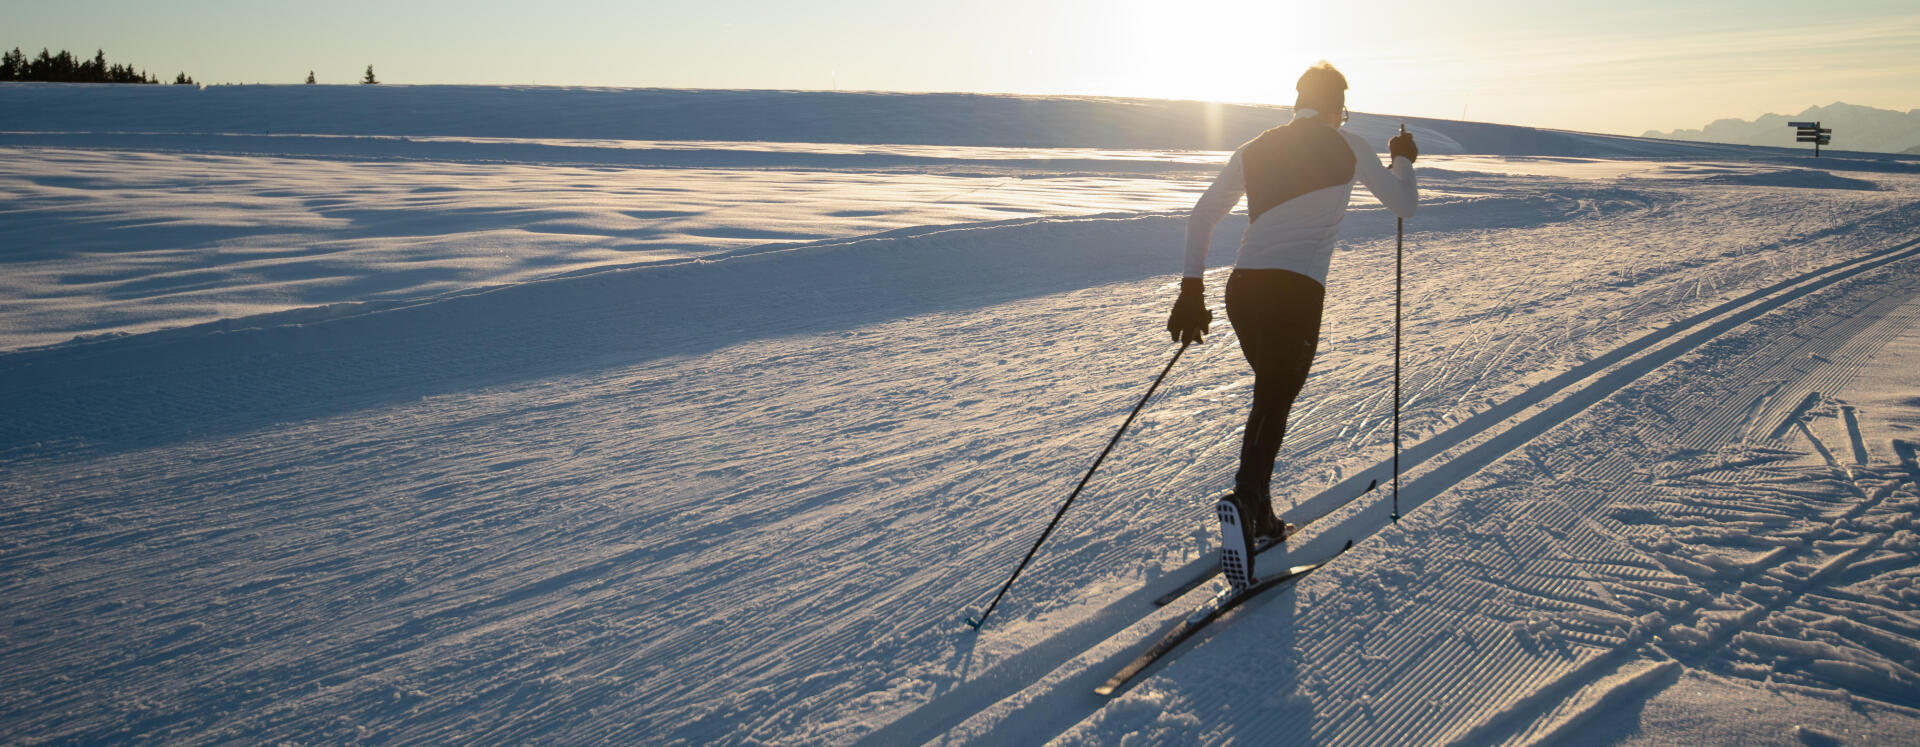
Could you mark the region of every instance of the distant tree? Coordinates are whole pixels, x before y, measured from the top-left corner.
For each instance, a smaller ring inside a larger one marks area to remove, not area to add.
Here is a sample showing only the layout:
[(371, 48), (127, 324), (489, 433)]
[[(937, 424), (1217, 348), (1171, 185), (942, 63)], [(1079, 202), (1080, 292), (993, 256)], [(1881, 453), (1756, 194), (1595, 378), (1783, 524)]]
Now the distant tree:
[(42, 53), (28, 64), (28, 80), (51, 82), (70, 82), (73, 66), (71, 54), (64, 50), (57, 56), (52, 55), (48, 49), (43, 48)]
[(311, 85), (317, 83), (316, 78), (314, 72), (310, 70), (308, 75), (305, 80), (305, 83)]
[(370, 85), (373, 84), (378, 84), (373, 67), (372, 65), (368, 65), (361, 83)]
[(11, 51), (0, 55), (0, 81), (10, 81), (23, 80), (26, 74), (26, 58), (17, 46)]
[[(81, 59), (64, 50), (56, 55), (44, 48), (37, 57), (30, 59), (17, 47), (0, 55), (0, 81), (23, 81), (97, 83), (159, 83), (156, 79), (130, 65), (108, 64), (103, 50), (98, 50), (92, 59)], [(185, 81), (191, 83), (191, 77)]]
[(179, 72), (173, 82), (175, 85), (194, 85), (195, 81), (183, 72)]

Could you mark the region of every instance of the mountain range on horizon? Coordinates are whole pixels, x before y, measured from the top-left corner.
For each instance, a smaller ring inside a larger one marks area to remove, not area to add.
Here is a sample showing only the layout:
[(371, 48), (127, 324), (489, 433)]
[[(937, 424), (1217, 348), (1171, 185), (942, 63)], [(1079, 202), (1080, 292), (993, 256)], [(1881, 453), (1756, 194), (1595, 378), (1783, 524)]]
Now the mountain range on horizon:
[(1649, 130), (1642, 137), (1718, 143), (1791, 147), (1798, 146), (1789, 122), (1818, 121), (1822, 127), (1833, 129), (1831, 149), (1870, 152), (1920, 154), (1920, 108), (1904, 112), (1836, 102), (1827, 106), (1812, 106), (1796, 115), (1768, 113), (1754, 120), (1729, 118), (1717, 120), (1700, 129), (1680, 129), (1669, 132)]

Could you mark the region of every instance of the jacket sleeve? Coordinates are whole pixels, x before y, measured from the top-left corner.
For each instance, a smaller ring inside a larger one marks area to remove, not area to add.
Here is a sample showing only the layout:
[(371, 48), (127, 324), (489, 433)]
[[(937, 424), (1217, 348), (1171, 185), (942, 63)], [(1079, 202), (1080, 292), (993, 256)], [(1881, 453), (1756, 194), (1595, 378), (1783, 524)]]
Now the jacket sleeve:
[(1375, 151), (1357, 134), (1342, 132), (1356, 156), (1356, 176), (1387, 209), (1400, 218), (1412, 218), (1417, 206), (1418, 194), (1412, 163), (1404, 158), (1394, 158), (1391, 168), (1382, 166)]
[(1185, 253), (1184, 277), (1198, 278), (1203, 277), (1212, 232), (1220, 220), (1230, 213), (1244, 195), (1245, 183), (1241, 151), (1236, 151), (1212, 184), (1199, 199), (1189, 215)]

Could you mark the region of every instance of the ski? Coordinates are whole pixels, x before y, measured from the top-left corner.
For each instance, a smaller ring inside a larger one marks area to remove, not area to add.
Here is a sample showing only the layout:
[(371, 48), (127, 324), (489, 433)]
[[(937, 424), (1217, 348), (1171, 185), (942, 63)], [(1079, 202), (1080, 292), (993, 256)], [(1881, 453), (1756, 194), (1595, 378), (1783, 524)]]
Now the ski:
[(1350, 539), (1339, 551), (1325, 559), (1311, 564), (1293, 566), (1285, 572), (1260, 579), (1243, 591), (1237, 592), (1229, 587), (1202, 604), (1165, 633), (1154, 645), (1134, 659), (1095, 690), (1098, 695), (1111, 696), (1135, 676), (1169, 653), (1204, 627), (1247, 600), (1267, 590), (1289, 585), (1330, 562), (1351, 548), (1353, 543)]
[[(1210, 581), (1221, 573), (1221, 565), (1215, 564), (1206, 571), (1196, 575), (1183, 582), (1180, 586), (1155, 599), (1154, 606), (1164, 606), (1173, 602)], [(1277, 545), (1284, 543), (1284, 539), (1259, 538), (1255, 543), (1252, 554), (1256, 556)], [(1289, 524), (1289, 535), (1298, 528), (1294, 525)]]
[[(1154, 601), (1155, 606), (1164, 606), (1175, 601), (1210, 581), (1221, 573), (1221, 567), (1217, 564), (1183, 582), (1181, 585), (1158, 597)], [(1284, 542), (1286, 537), (1291, 537), (1301, 529), (1312, 524), (1318, 517), (1303, 520), (1298, 525), (1289, 523), (1286, 533), (1281, 539), (1263, 538), (1256, 540), (1252, 553), (1255, 557)], [(1370, 481), (1369, 485), (1359, 495), (1365, 495), (1377, 486), (1377, 481)]]

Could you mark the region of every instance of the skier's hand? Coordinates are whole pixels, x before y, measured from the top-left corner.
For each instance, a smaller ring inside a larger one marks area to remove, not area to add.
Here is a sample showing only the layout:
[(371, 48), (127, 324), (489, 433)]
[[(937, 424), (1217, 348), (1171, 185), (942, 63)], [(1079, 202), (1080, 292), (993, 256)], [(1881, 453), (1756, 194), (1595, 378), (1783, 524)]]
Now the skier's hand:
[(1407, 132), (1403, 124), (1399, 134), (1390, 139), (1389, 144), (1390, 159), (1394, 158), (1405, 157), (1410, 163), (1417, 160), (1418, 150), (1411, 133)]
[(1175, 342), (1188, 343), (1202, 343), (1204, 334), (1209, 332), (1213, 315), (1206, 307), (1204, 299), (1204, 284), (1201, 278), (1183, 278), (1180, 294), (1168, 318), (1167, 329)]

